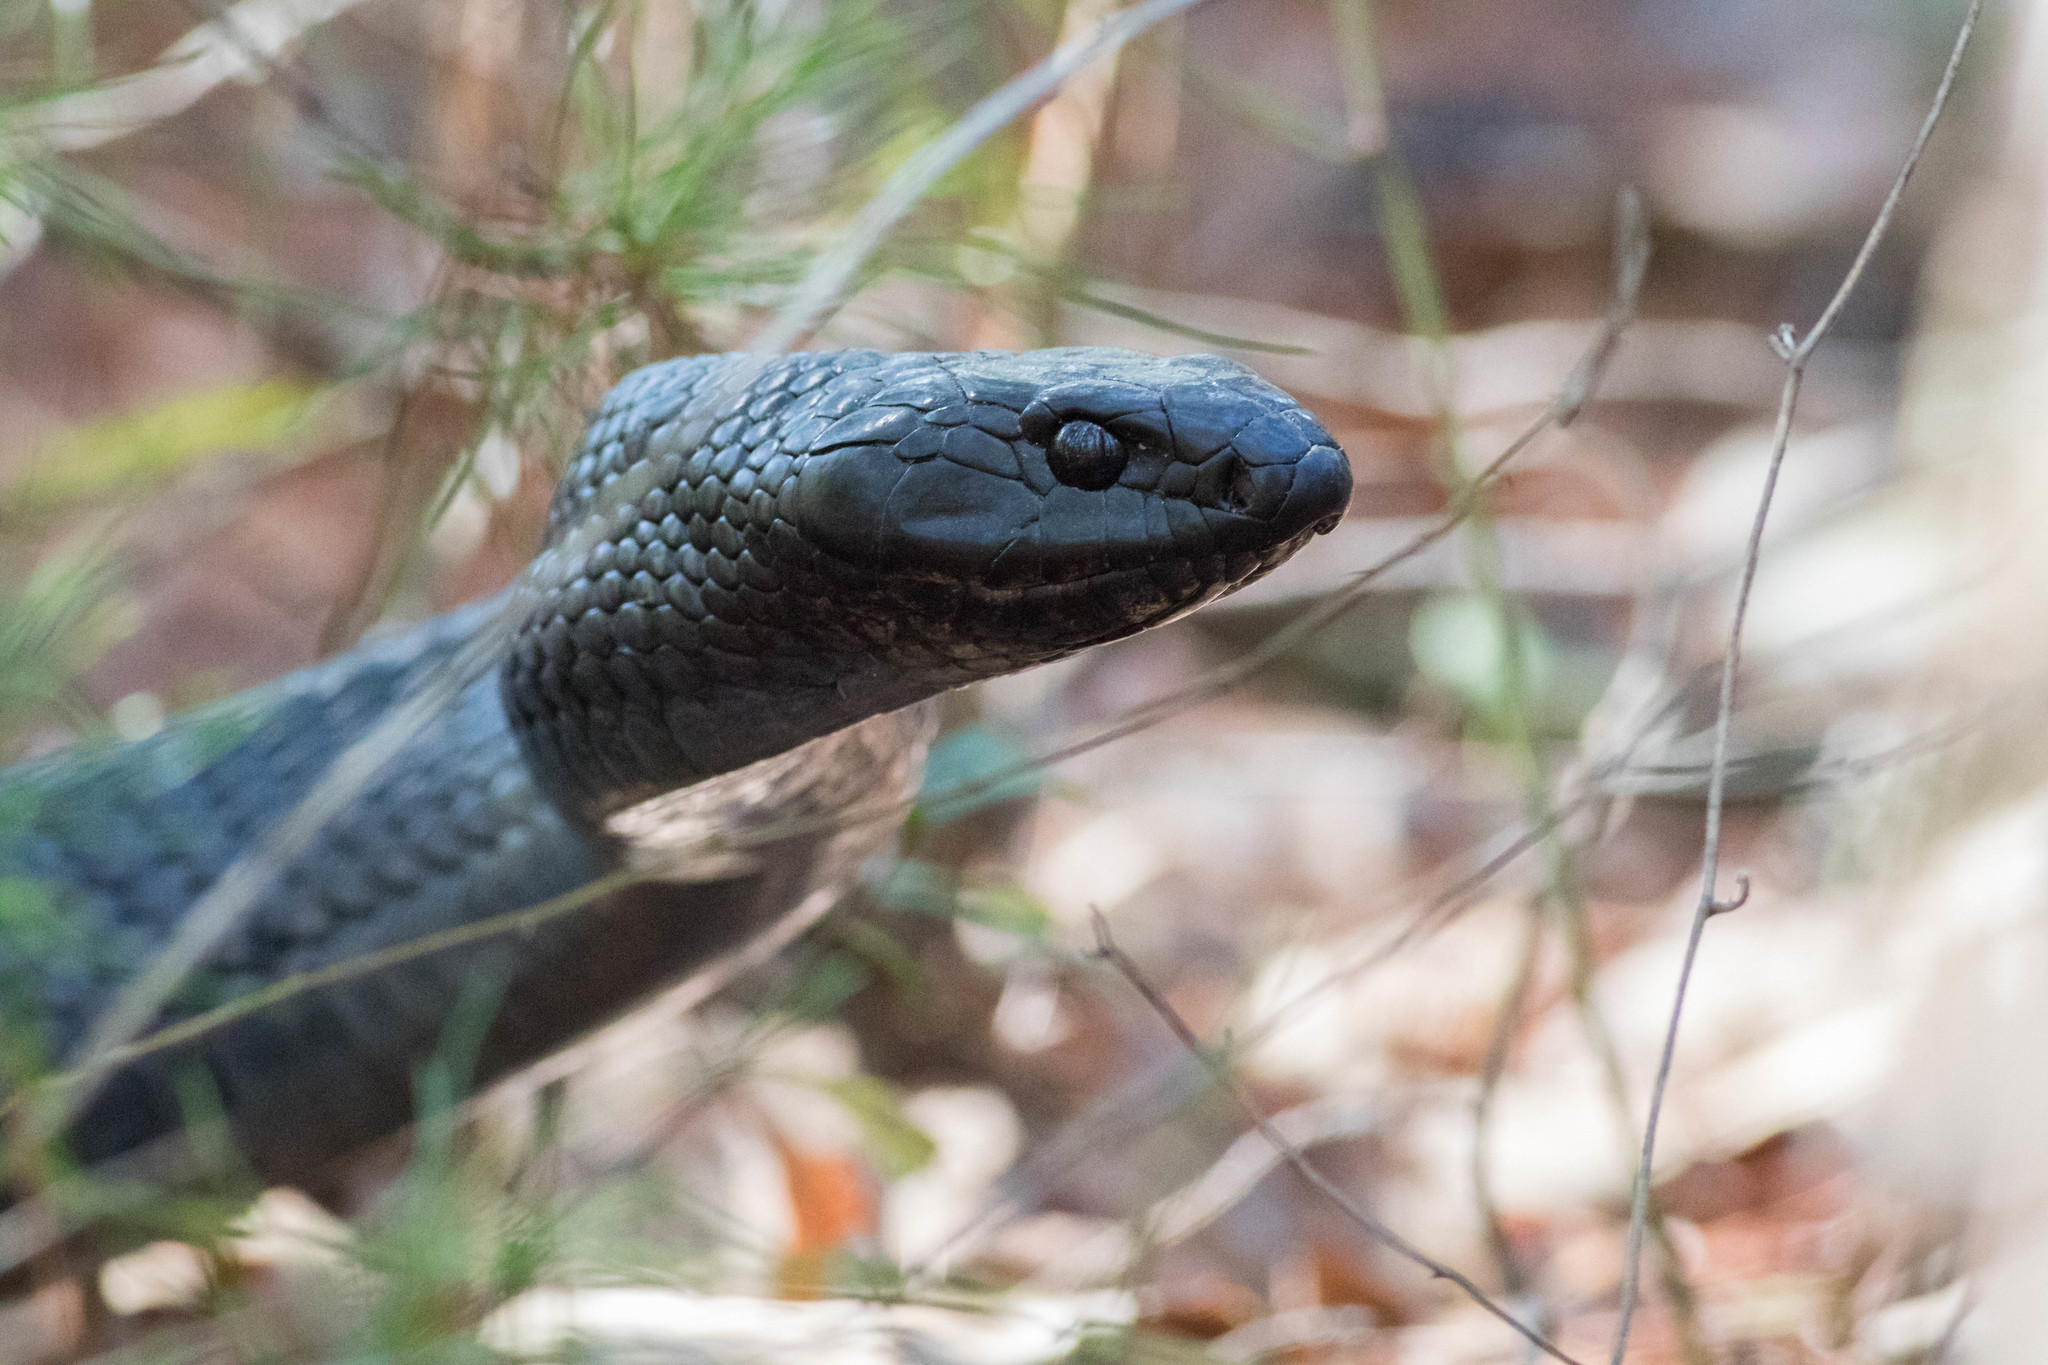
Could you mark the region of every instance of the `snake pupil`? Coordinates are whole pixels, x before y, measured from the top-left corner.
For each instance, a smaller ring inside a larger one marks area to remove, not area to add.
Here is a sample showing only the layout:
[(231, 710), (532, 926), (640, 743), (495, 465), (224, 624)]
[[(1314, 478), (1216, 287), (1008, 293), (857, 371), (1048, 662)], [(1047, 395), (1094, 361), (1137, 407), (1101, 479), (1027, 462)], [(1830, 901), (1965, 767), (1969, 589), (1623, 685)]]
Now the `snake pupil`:
[(1103, 427), (1091, 421), (1075, 420), (1061, 425), (1048, 450), (1048, 463), (1054, 476), (1067, 485), (1090, 491), (1107, 489), (1121, 477), (1127, 463), (1127, 455), (1118, 439)]

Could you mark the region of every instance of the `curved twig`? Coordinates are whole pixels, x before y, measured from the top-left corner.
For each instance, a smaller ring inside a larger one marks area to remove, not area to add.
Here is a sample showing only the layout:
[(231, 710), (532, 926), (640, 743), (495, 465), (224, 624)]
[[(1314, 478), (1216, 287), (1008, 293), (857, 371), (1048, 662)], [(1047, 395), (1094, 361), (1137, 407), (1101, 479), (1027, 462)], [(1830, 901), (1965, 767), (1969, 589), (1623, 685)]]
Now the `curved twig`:
[(1766, 477), (1755, 509), (1721, 669), (1708, 790), (1700, 893), (1688, 934), (1650, 1100), (1633, 1188), (1622, 1284), (1621, 1310), (1610, 1365), (1623, 1365), (1636, 1308), (1658, 1126), (1672, 1068), (1685, 998), (1707, 922), (1742, 905), (1749, 899), (1749, 878), (1740, 877), (1736, 897), (1723, 901), (1717, 893), (1730, 726), (1744, 628), (1761, 554), (1761, 543), (1788, 444), (1806, 370), (1814, 352), (1832, 330), (1894, 220), (1899, 205), (1949, 99), (1981, 13), (1982, 0), (1971, 0), (1926, 116), (1857, 255), (1818, 320), (1801, 339), (1787, 323), (1774, 335), (1773, 346), (1787, 365)]

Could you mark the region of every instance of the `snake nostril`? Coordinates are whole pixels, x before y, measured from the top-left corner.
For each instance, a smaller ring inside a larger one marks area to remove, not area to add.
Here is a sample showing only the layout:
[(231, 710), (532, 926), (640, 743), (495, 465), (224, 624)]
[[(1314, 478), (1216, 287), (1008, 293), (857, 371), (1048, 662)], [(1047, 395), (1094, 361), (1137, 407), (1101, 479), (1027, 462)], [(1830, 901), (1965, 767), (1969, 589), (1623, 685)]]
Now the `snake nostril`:
[(1247, 512), (1252, 506), (1256, 491), (1251, 468), (1240, 458), (1233, 455), (1229, 459), (1228, 478), (1223, 487), (1219, 501), (1224, 510), (1239, 513)]

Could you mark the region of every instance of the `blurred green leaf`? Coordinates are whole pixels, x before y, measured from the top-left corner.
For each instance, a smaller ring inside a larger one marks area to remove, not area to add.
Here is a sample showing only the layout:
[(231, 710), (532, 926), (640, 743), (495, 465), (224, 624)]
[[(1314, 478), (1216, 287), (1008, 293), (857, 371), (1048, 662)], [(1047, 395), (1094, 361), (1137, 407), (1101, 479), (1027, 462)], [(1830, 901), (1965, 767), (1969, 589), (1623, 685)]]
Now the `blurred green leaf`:
[(1207, 1350), (1202, 1342), (1128, 1326), (1104, 1324), (1086, 1331), (1069, 1354), (1064, 1357), (1065, 1365), (1213, 1365), (1219, 1358)]
[(846, 952), (832, 952), (819, 959), (809, 967), (781, 1003), (782, 1010), (796, 1018), (809, 1021), (822, 1021), (832, 1018), (844, 1003), (866, 986), (870, 978), (867, 970), (857, 958)]
[(1052, 924), (1051, 914), (1039, 901), (1016, 885), (964, 888), (959, 892), (957, 902), (960, 917), (985, 926), (1043, 942), (1049, 935)]
[(53, 952), (72, 946), (78, 941), (74, 926), (59, 913), (47, 887), (37, 880), (21, 876), (0, 876), (0, 946), (4, 946), (9, 956), (46, 961)]
[(899, 859), (870, 890), (878, 903), (885, 908), (943, 918), (951, 918), (957, 912), (957, 887), (950, 873), (934, 864), (918, 859)]
[(1528, 622), (1512, 628), (1495, 605), (1477, 593), (1455, 592), (1432, 596), (1417, 610), (1411, 624), (1410, 641), (1416, 665), (1423, 676), (1460, 699), (1468, 707), (1488, 718), (1501, 717), (1509, 703), (1513, 674), (1509, 649), (1520, 647), (1520, 680), (1532, 698), (1544, 695), (1554, 674), (1554, 652), (1545, 634)]
[(998, 804), (1034, 796), (1040, 788), (1042, 775), (1025, 767), (1031, 755), (1012, 740), (985, 726), (968, 725), (944, 735), (933, 747), (925, 769), (917, 815), (926, 826), (941, 825)]
[(840, 916), (834, 924), (848, 950), (858, 955), (861, 961), (885, 977), (892, 989), (912, 999), (924, 1000), (929, 998), (930, 986), (921, 963), (895, 936), (880, 926), (857, 916)]
[(1053, 921), (1048, 910), (1019, 886), (1009, 885), (961, 887), (951, 871), (926, 861), (908, 858), (899, 860), (870, 890), (878, 903), (886, 908), (942, 918), (958, 918), (1035, 940), (1047, 938)]
[(135, 494), (211, 455), (229, 451), (256, 452), (274, 448), (302, 428), (318, 398), (319, 390), (293, 381), (274, 379), (257, 383), (184, 394), (145, 411), (98, 420), (66, 431), (46, 442), (32, 459), (28, 473), (10, 493), (16, 507), (34, 510), (87, 498)]
[(936, 1143), (904, 1114), (896, 1091), (880, 1079), (864, 1074), (813, 1082), (817, 1088), (833, 1097), (859, 1121), (870, 1149), (888, 1178), (897, 1179), (927, 1166), (936, 1153)]
[(90, 724), (96, 717), (73, 693), (73, 680), (134, 627), (126, 601), (117, 594), (119, 580), (113, 560), (98, 544), (73, 540), (46, 557), (13, 593), (0, 592), (0, 739), (54, 710), (72, 726)]
[(88, 972), (96, 946), (77, 917), (67, 915), (44, 882), (23, 875), (0, 875), (0, 1034), (0, 1074), (12, 1085), (43, 1071), (49, 1060), (46, 1003), (43, 987), (51, 971)]

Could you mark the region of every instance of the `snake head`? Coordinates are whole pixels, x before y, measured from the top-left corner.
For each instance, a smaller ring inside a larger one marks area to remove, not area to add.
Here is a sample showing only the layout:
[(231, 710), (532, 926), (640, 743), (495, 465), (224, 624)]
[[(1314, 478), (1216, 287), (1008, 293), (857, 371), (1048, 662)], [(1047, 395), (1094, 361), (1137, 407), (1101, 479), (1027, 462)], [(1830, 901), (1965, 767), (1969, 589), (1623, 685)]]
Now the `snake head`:
[(817, 433), (779, 506), (793, 534), (824, 572), (860, 580), (906, 608), (909, 620), (942, 621), (950, 638), (924, 641), (930, 648), (1011, 668), (1142, 629), (1259, 577), (1341, 516), (1352, 490), (1348, 463), (1328, 433), (1293, 400), (1240, 365), (1211, 356), (1159, 358), (1121, 350), (1076, 348), (1016, 354), (990, 352), (890, 358), (836, 389), (859, 404)]
[(1121, 350), (1075, 348), (1024, 353), (740, 355), (666, 362), (629, 375), (593, 421), (556, 497), (550, 547), (527, 576), (534, 602), (505, 672), (505, 699), (532, 759), (561, 804), (596, 813), (724, 771), (963, 683), (1044, 662), (1151, 627), (1262, 575), (1342, 516), (1352, 488), (1348, 463), (1328, 433), (1290, 398), (1241, 366), (1209, 355), (1159, 358)]

